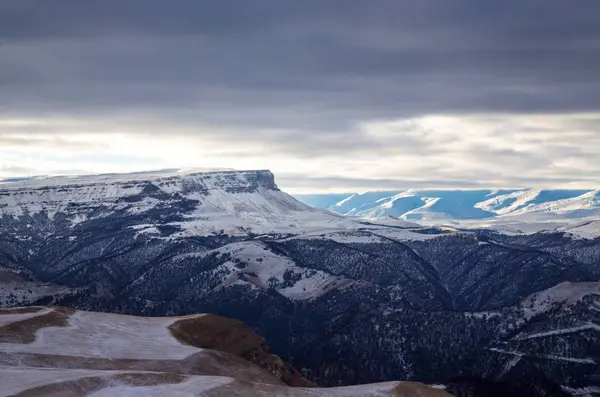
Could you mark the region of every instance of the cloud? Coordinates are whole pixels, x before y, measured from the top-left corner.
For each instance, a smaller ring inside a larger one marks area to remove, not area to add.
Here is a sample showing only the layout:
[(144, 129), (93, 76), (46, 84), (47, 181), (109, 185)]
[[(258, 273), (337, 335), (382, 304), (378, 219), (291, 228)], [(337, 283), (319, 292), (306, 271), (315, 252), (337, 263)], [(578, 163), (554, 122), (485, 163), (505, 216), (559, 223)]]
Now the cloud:
[[(124, 162), (146, 164), (223, 166), (241, 168), (268, 167), (285, 172), (301, 167), (321, 178), (334, 178), (340, 189), (362, 184), (364, 178), (388, 186), (407, 183), (488, 184), (518, 185), (579, 183), (596, 184), (594, 157), (599, 155), (600, 51), (600, 4), (595, 0), (580, 0), (576, 6), (565, 1), (419, 0), (380, 0), (375, 7), (371, 1), (294, 0), (173, 0), (86, 0), (5, 0), (0, 3), (0, 147), (4, 152), (73, 158), (69, 169), (82, 169), (73, 153), (104, 156), (106, 167), (115, 168)], [(289, 187), (306, 184), (292, 178)], [(103, 170), (96, 162), (85, 166)]]
[[(594, 187), (600, 185), (600, 164), (597, 160), (600, 149), (600, 136), (593, 128), (600, 120), (600, 114), (539, 115), (488, 115), (441, 115), (361, 123), (345, 134), (303, 134), (299, 131), (250, 129), (245, 131), (192, 124), (163, 123), (158, 119), (112, 121), (101, 118), (84, 121), (0, 121), (0, 157), (10, 164), (50, 173), (106, 172), (193, 166), (247, 169), (269, 168), (275, 172), (282, 188), (296, 192), (331, 190), (343, 191), (421, 187), (440, 188), (463, 187)], [(3, 177), (24, 175), (0, 169)]]

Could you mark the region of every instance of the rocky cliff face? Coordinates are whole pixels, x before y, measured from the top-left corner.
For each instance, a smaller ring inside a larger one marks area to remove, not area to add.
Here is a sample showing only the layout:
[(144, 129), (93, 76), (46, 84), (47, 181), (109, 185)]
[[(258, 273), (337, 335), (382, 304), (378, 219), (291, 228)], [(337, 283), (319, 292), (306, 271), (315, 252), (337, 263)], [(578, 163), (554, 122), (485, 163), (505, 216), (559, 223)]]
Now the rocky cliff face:
[(274, 353), (290, 361), (306, 377), (321, 385), (333, 386), (401, 379), (447, 384), (458, 377), (486, 378), (494, 381), (541, 377), (572, 388), (594, 387), (598, 374), (598, 309), (600, 270), (600, 239), (576, 237), (566, 232), (523, 234), (505, 234), (492, 230), (469, 230), (429, 227), (397, 222), (364, 222), (314, 210), (300, 203), (274, 187), (270, 172), (235, 172), (166, 176), (110, 176), (110, 181), (60, 182), (37, 181), (2, 187), (4, 210), (0, 224), (0, 296), (5, 307), (26, 304), (59, 304), (81, 309), (156, 316), (209, 312), (241, 320), (266, 338)]

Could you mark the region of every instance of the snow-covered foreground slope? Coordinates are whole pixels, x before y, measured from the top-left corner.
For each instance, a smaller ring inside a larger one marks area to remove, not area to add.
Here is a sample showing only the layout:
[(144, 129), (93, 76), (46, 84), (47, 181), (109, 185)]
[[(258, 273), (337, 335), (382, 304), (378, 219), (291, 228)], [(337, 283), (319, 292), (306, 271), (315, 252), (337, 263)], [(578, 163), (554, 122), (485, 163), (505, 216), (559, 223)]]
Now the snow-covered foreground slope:
[[(237, 322), (209, 315), (163, 318), (148, 318), (37, 307), (0, 309), (0, 395), (47, 396), (209, 396), (275, 396), (308, 397), (313, 396), (348, 397), (352, 396), (445, 397), (447, 393), (418, 383), (396, 382), (328, 389), (306, 388), (309, 384), (290, 367), (264, 349), (261, 338)], [(201, 345), (213, 347), (225, 346), (223, 350), (203, 349)], [(245, 360), (245, 356), (252, 357), (255, 363)]]
[(68, 325), (63, 327), (46, 327), (39, 329), (35, 332), (35, 341), (26, 344), (8, 343), (0, 343), (0, 352), (21, 353), (46, 354), (117, 359), (167, 359), (180, 360), (199, 352), (198, 348), (181, 344), (171, 333), (168, 327), (174, 323), (179, 318), (157, 318), (127, 317), (115, 314), (109, 314), (78, 311), (73, 313), (68, 313)]

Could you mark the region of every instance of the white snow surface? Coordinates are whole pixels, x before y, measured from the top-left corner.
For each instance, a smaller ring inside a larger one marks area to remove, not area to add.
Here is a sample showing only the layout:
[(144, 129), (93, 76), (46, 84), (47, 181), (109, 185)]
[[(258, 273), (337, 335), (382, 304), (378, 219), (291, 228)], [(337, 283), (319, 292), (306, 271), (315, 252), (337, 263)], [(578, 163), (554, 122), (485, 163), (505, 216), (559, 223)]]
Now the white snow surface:
[[(105, 370), (101, 371), (97, 370), (73, 369), (37, 368), (21, 367), (6, 367), (0, 366), (0, 392), (4, 393), (3, 396), (8, 396), (17, 394), (29, 389), (55, 383), (75, 380), (86, 377), (107, 376), (131, 373), (139, 373), (143, 371), (118, 371)], [(118, 394), (114, 394), (111, 396), (118, 396)]]
[(592, 386), (594, 387), (576, 388), (578, 389), (568, 387), (566, 386), (562, 386), (562, 389), (576, 397), (592, 397), (597, 396), (600, 392), (600, 387), (598, 387)]
[[(262, 200), (254, 201), (261, 194), (225, 193), (228, 188), (248, 188), (257, 182), (253, 180), (258, 175), (273, 175), (267, 170), (254, 171), (158, 172), (61, 177), (36, 179), (25, 182), (4, 183), (0, 185), (0, 215), (20, 216), (26, 214), (35, 214), (45, 211), (51, 218), (58, 212), (65, 212), (74, 216), (78, 214), (76, 205), (82, 207), (80, 211), (83, 215), (90, 208), (104, 206), (111, 210), (126, 210), (132, 213), (139, 213), (152, 208), (159, 202), (156, 198), (145, 197), (139, 202), (123, 202), (119, 199), (140, 194), (148, 184), (153, 184), (164, 194), (179, 194), (190, 199), (201, 199), (204, 210), (219, 212), (243, 211), (245, 206), (254, 210), (251, 204), (257, 204), (262, 210), (271, 211), (275, 205)], [(279, 198), (277, 204), (285, 206), (288, 211), (309, 209), (310, 208), (278, 190), (270, 190), (273, 196), (269, 199)]]
[(520, 215), (508, 215), (489, 219), (477, 220), (454, 220), (450, 223), (456, 227), (471, 229), (492, 229), (505, 234), (514, 235), (531, 234), (543, 232), (549, 233), (560, 232), (565, 233), (573, 237), (581, 239), (594, 239), (600, 237), (600, 222), (599, 217), (594, 216), (585, 218), (565, 218), (555, 213), (550, 212), (548, 213), (528, 213)]
[(90, 397), (112, 397), (116, 396), (129, 397), (162, 397), (166, 396), (181, 397), (191, 397), (200, 396), (205, 392), (231, 383), (235, 380), (229, 377), (211, 376), (189, 376), (184, 382), (171, 384), (163, 384), (152, 386), (132, 386), (124, 384), (117, 385), (99, 390), (88, 395)]
[[(106, 388), (89, 395), (91, 397), (106, 397), (121, 396), (125, 397), (168, 396), (184, 397), (203, 396), (202, 392), (208, 391), (225, 385), (232, 382), (232, 378), (209, 376), (193, 376), (188, 378), (185, 382), (177, 384), (166, 384), (155, 386), (134, 387), (125, 385)], [(292, 388), (282, 387), (274, 387), (273, 390), (277, 390), (277, 396), (286, 397), (355, 397), (362, 396), (369, 397), (388, 396), (392, 395), (394, 389), (398, 384), (398, 382), (387, 382), (387, 383), (320, 389)], [(266, 390), (261, 393), (260, 386), (255, 389), (256, 395), (267, 396)], [(241, 396), (246, 394), (236, 394), (236, 396)], [(247, 392), (242, 389), (241, 393)]]
[(384, 228), (377, 230), (373, 230), (372, 233), (378, 236), (393, 240), (402, 241), (424, 241), (442, 237), (448, 234), (467, 234), (470, 232), (459, 232), (454, 229), (442, 228), (443, 233), (438, 234), (434, 234), (420, 233), (416, 231), (391, 228)]
[[(77, 311), (69, 317), (69, 323), (67, 327), (45, 327), (37, 331), (35, 342), (27, 344), (7, 343), (0, 343), (0, 351), (45, 354), (68, 355), (83, 357), (98, 357), (116, 359), (122, 358), (143, 359), (182, 359), (203, 350), (190, 346), (181, 344), (170, 332), (167, 327), (182, 317), (172, 317), (156, 318), (127, 316), (112, 314)], [(44, 313), (40, 312), (25, 316), (34, 317)]]
[[(213, 390), (217, 390), (222, 386), (233, 385), (233, 396), (246, 397), (255, 396), (265, 397), (269, 396), (292, 397), (384, 397), (390, 396), (417, 397), (425, 397), (434, 395), (435, 389), (444, 389), (440, 386), (431, 387), (430, 392), (424, 387), (415, 393), (407, 394), (398, 393), (397, 388), (402, 382), (390, 382), (353, 386), (326, 388), (292, 388), (284, 386), (254, 385), (246, 383), (238, 383), (234, 378), (218, 376), (194, 375), (186, 376), (181, 383), (166, 383), (150, 386), (136, 386), (113, 380), (109, 382), (108, 386), (87, 395), (91, 397), (161, 397), (165, 396), (182, 397), (200, 397)], [(138, 371), (109, 371), (72, 369), (22, 368), (0, 367), (0, 382), (4, 395), (14, 395), (30, 389), (50, 384), (75, 380), (90, 377), (107, 377), (131, 373), (138, 374), (142, 373), (153, 374), (152, 372)]]
[(411, 222), (401, 219), (390, 216), (386, 216), (384, 217), (365, 217), (361, 218), (361, 221), (366, 222), (370, 224), (375, 224), (395, 227), (408, 228), (419, 228), (423, 226), (415, 222)]
[[(600, 215), (600, 190), (594, 190), (585, 193), (579, 196), (555, 200), (546, 202), (529, 204), (523, 208), (512, 212), (513, 215), (518, 215), (528, 213), (549, 213), (562, 214), (568, 217), (577, 217), (593, 215)], [(542, 193), (542, 191), (538, 191), (538, 195)]]
[(501, 215), (507, 214), (526, 206), (535, 201), (535, 199), (541, 194), (541, 189), (531, 189), (529, 190), (521, 190), (505, 194), (499, 194), (494, 197), (476, 204), (475, 207), (478, 208)]
[[(319, 230), (312, 232), (306, 232), (296, 236), (284, 239), (284, 240), (295, 239), (324, 240), (331, 240), (343, 244), (364, 244), (373, 243), (390, 244), (396, 241), (423, 241), (438, 238), (446, 235), (442, 227), (442, 233), (436, 234), (419, 233), (416, 229), (400, 229), (387, 227), (383, 225), (368, 227), (362, 227), (360, 231), (344, 230), (337, 230), (327, 231)], [(450, 233), (469, 233), (467, 232), (462, 232), (452, 229), (453, 230), (445, 230)]]
[[(528, 234), (543, 231), (566, 231), (580, 238), (596, 238), (600, 236), (600, 190), (557, 190), (535, 189), (491, 190), (411, 190), (395, 192), (369, 192), (351, 195), (333, 205), (318, 207), (349, 216), (357, 216), (367, 219), (377, 219), (391, 217), (426, 225), (451, 225), (457, 227), (492, 228), (506, 233), (519, 234)], [(321, 206), (327, 203), (327, 195), (298, 196), (309, 204), (313, 202)]]
[(41, 188), (57, 186), (82, 185), (105, 184), (112, 184), (122, 182), (128, 182), (154, 180), (169, 179), (181, 176), (195, 174), (206, 174), (210, 173), (215, 174), (233, 172), (249, 172), (247, 171), (239, 171), (228, 168), (193, 168), (180, 168), (124, 173), (93, 174), (85, 175), (69, 175), (47, 176), (34, 176), (22, 181), (12, 182), (0, 181), (0, 188), (5, 189)]
[(527, 355), (545, 359), (550, 360), (554, 360), (570, 362), (582, 364), (596, 364), (595, 360), (590, 358), (580, 358), (568, 357), (553, 355), (536, 355), (528, 354), (517, 351), (511, 351), (503, 349), (495, 348), (490, 348), (490, 350), (500, 353), (514, 356), (514, 359), (507, 363), (504, 371), (501, 375), (505, 375), (511, 368), (515, 366), (522, 357)]
[(521, 301), (521, 305), (527, 318), (530, 318), (536, 315), (547, 311), (555, 307), (559, 304), (565, 306), (571, 306), (581, 301), (585, 296), (594, 295), (600, 295), (600, 282), (564, 282), (545, 290), (534, 293)]
[[(302, 397), (383, 397), (395, 395), (404, 396), (397, 393), (395, 389), (400, 382), (386, 382), (366, 385), (325, 388), (317, 389), (276, 387), (269, 391), (260, 392), (260, 387), (254, 389), (257, 396)], [(161, 394), (162, 391), (168, 392), (170, 395), (183, 397), (200, 396), (194, 387), (198, 387), (200, 392), (209, 390), (221, 386), (218, 379), (196, 379), (199, 378), (209, 378), (205, 377), (194, 377), (184, 385), (164, 385), (151, 387), (111, 388), (89, 395), (92, 397), (111, 397), (117, 395), (121, 395), (125, 397), (159, 396), (163, 396), (168, 394)], [(418, 393), (420, 394), (403, 395), (406, 397), (413, 397), (426, 396), (426, 394)], [(246, 391), (242, 390), (240, 394), (234, 396), (247, 396)], [(110, 394), (110, 392), (126, 392), (123, 394)], [(186, 385), (188, 388), (186, 393), (185, 389)], [(271, 394), (274, 392), (278, 394)]]
[(592, 219), (581, 223), (571, 223), (561, 227), (557, 228), (557, 231), (563, 231), (573, 236), (578, 237), (584, 239), (592, 239), (600, 237), (600, 220), (596, 220)]
[(515, 338), (517, 340), (525, 340), (550, 336), (568, 334), (573, 333), (577, 333), (583, 331), (589, 330), (600, 331), (600, 325), (591, 322), (580, 326), (558, 329), (550, 331), (540, 332), (532, 334), (521, 335)]
[(214, 251), (231, 254), (232, 260), (238, 260), (244, 262), (244, 267), (240, 269), (232, 262), (227, 262), (214, 271), (219, 271), (226, 267), (230, 274), (222, 283), (220, 287), (227, 287), (239, 282), (241, 276), (245, 275), (246, 282), (262, 289), (267, 289), (272, 281), (280, 285), (284, 282), (284, 276), (287, 271), (296, 276), (300, 276), (299, 280), (293, 282), (293, 285), (285, 287), (277, 286), (276, 291), (288, 298), (296, 300), (305, 300), (317, 298), (333, 289), (341, 289), (356, 282), (341, 276), (331, 275), (322, 271), (311, 270), (297, 266), (293, 261), (288, 258), (280, 256), (267, 249), (263, 242), (257, 241), (246, 241), (229, 244)]
[[(54, 297), (66, 295), (77, 290), (68, 287), (54, 284), (37, 282), (33, 281), (28, 281), (21, 277), (18, 273), (5, 271), (0, 267), (0, 307), (5, 307), (13, 305), (17, 302), (20, 304), (28, 304), (34, 302), (39, 299), (46, 296), (54, 296)], [(7, 274), (11, 275), (13, 273), (11, 278), (4, 276)]]
[(197, 197), (191, 194), (189, 198), (201, 200), (201, 204), (181, 222), (171, 223), (184, 229), (175, 236), (180, 237), (194, 235), (207, 235), (219, 233), (226, 233), (230, 235), (245, 235), (250, 231), (256, 234), (280, 234), (306, 232), (313, 230), (342, 229), (351, 229), (360, 227), (357, 223), (338, 215), (311, 209), (283, 192), (261, 188), (252, 193), (229, 193), (217, 188), (209, 196)]

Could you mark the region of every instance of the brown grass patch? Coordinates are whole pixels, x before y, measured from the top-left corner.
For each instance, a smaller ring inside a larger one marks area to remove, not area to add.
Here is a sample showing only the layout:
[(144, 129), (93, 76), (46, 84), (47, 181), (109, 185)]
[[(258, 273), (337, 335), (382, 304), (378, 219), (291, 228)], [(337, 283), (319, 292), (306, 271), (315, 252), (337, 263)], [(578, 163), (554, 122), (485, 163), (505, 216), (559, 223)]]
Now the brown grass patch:
[(182, 319), (176, 322), (169, 327), (170, 331), (181, 343), (201, 348), (225, 351), (239, 356), (243, 356), (259, 348), (265, 348), (263, 338), (253, 332), (240, 321), (214, 315), (209, 314), (201, 316)]
[(33, 343), (36, 337), (36, 332), (40, 329), (47, 327), (67, 327), (69, 316), (75, 311), (67, 308), (58, 308), (46, 314), (14, 322), (6, 325), (0, 328), (0, 343), (18, 343), (22, 344)]
[(433, 388), (424, 384), (413, 382), (401, 382), (394, 390), (394, 396), (401, 397), (453, 397), (449, 394), (443, 390)]
[(42, 307), (38, 307), (32, 306), (34, 307), (26, 307), (4, 308), (0, 308), (0, 315), (9, 314), (26, 314), (39, 312), (45, 309)]
[(115, 382), (120, 382), (134, 387), (139, 386), (154, 386), (164, 384), (175, 384), (183, 382), (186, 378), (185, 376), (173, 374), (155, 373), (128, 373), (109, 376), (86, 377), (74, 380), (55, 383), (28, 389), (11, 397), (81, 397), (110, 386)]
[(206, 349), (212, 349), (227, 352), (243, 358), (266, 370), (285, 383), (291, 386), (302, 387), (311, 387), (316, 385), (303, 377), (298, 371), (275, 355), (271, 354), (263, 338), (250, 330), (245, 324), (239, 321), (211, 314), (201, 316), (184, 318), (172, 324), (169, 328), (174, 337), (184, 344)]
[(223, 352), (206, 350), (197, 353), (182, 360), (151, 360), (129, 359), (115, 359), (28, 353), (12, 353), (0, 352), (0, 365), (15, 367), (21, 366), (39, 368), (72, 369), (103, 370), (117, 370), (162, 372), (170, 374), (223, 376), (269, 384), (281, 385), (285, 384), (270, 373), (239, 357)]

